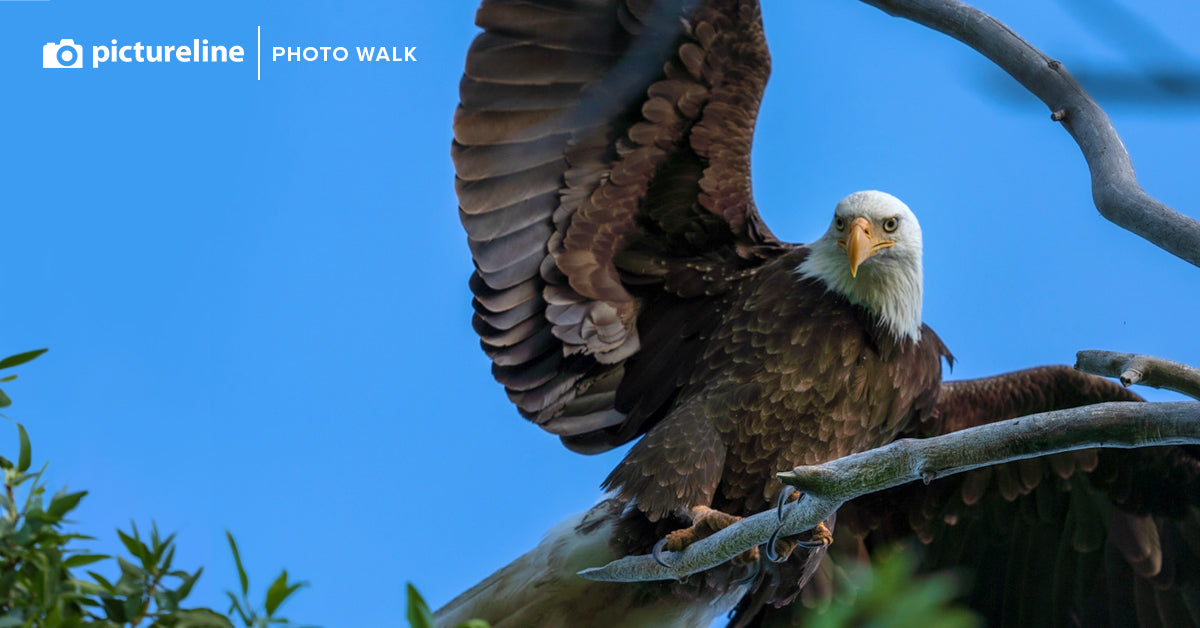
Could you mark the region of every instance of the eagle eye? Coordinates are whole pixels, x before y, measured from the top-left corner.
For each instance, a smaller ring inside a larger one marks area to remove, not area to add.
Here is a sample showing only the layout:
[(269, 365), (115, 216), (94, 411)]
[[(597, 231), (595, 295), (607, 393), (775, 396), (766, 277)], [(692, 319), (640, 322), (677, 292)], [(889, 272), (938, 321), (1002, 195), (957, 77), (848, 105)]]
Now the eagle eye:
[(891, 233), (897, 230), (899, 221), (898, 217), (890, 217), (885, 220), (882, 225), (885, 232)]
[(845, 226), (845, 222), (843, 218), (837, 215), (834, 222), (835, 227), (838, 231), (842, 231)]

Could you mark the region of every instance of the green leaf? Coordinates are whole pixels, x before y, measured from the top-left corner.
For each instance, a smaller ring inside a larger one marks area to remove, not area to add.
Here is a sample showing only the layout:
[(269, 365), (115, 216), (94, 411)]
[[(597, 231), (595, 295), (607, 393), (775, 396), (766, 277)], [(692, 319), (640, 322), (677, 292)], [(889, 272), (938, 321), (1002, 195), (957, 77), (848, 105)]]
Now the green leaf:
[(14, 367), (29, 362), (47, 352), (49, 350), (45, 348), (22, 353), (4, 358), (0, 362), (0, 369), (4, 369)]
[[(176, 533), (169, 534), (165, 539), (161, 539), (158, 533), (156, 523), (152, 532), (152, 538), (153, 558), (155, 563), (163, 565), (162, 571), (169, 570), (175, 547), (174, 544)], [(168, 554), (168, 558), (164, 561), (164, 553)]]
[(119, 598), (107, 597), (102, 599), (103, 605), (109, 620), (123, 624), (126, 623), (127, 616), (123, 602)]
[(134, 527), (134, 537), (130, 536), (118, 529), (117, 533), (124, 545), (131, 555), (137, 558), (142, 562), (143, 568), (148, 571), (153, 568), (153, 564), (150, 551), (142, 541), (137, 536), (136, 527)]
[(192, 588), (203, 572), (203, 568), (201, 567), (193, 574), (180, 576), (182, 581), (177, 590), (180, 600), (184, 599), (189, 595)]
[(89, 606), (95, 608), (100, 608), (101, 604), (99, 600), (100, 597), (108, 594), (108, 591), (100, 585), (92, 581), (69, 578), (63, 581), (63, 585), (70, 590), (78, 591), (79, 597), (75, 600), (82, 606)]
[(119, 566), (123, 575), (137, 582), (144, 580), (144, 571), (137, 566), (122, 557), (118, 556), (117, 558)]
[(157, 566), (158, 572), (169, 572), (172, 564), (175, 553), (175, 545), (168, 545), (166, 555)]
[(236, 543), (231, 533), (226, 529), (227, 539), (231, 548), (239, 576), (241, 591), (243, 596), (248, 595), (248, 578), (244, 569)]
[(16, 380), (18, 377), (15, 373), (2, 378), (0, 378), (0, 383), (8, 383)]
[(12, 462), (6, 458), (0, 455), (0, 470), (11, 470), (14, 466)]
[(84, 566), (111, 558), (107, 555), (93, 554), (77, 554), (66, 558), (63, 562), (63, 567), (69, 569)]
[(20, 446), (17, 466), (16, 471), (22, 473), (28, 470), (31, 464), (31, 447), (29, 437), (27, 432), (22, 424), (17, 423), (18, 433), (19, 431)]
[(272, 617), (280, 605), (291, 595), (297, 590), (308, 585), (304, 582), (292, 583), (290, 586), (287, 582), (287, 571), (283, 570), (279, 577), (272, 583), (267, 592), (265, 607), (268, 617)]
[(411, 583), (407, 583), (407, 618), (412, 628), (435, 628), (434, 619), (427, 605), (415, 587)]
[(64, 515), (74, 509), (82, 498), (87, 495), (87, 491), (80, 491), (73, 493), (65, 494), (60, 492), (53, 497), (46, 511), (48, 514), (57, 519), (61, 519)]
[(233, 628), (232, 622), (227, 618), (209, 609), (189, 609), (173, 613), (169, 616), (178, 622), (174, 625), (180, 628)]
[(10, 407), (12, 403), (10, 398), (5, 394), (3, 390), (0, 390), (0, 408)]
[(101, 575), (95, 572), (91, 571), (85, 571), (94, 581), (98, 583), (110, 592), (114, 590), (114, 585)]
[(284, 569), (274, 582), (269, 587), (266, 595), (265, 608), (268, 617), (272, 617), (286, 595), (287, 585), (287, 571)]
[(139, 596), (129, 596), (124, 602), (124, 610), (127, 621), (137, 618), (143, 614), (149, 601), (143, 599)]

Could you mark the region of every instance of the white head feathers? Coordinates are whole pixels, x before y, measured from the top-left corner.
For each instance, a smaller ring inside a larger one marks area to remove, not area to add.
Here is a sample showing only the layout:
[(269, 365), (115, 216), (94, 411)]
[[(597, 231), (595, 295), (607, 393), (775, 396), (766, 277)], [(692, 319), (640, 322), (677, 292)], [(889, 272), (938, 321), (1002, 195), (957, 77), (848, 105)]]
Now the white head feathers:
[[(838, 203), (833, 220), (827, 232), (809, 247), (811, 252), (797, 270), (805, 278), (815, 278), (853, 303), (863, 306), (880, 317), (882, 323), (897, 339), (908, 338), (914, 341), (920, 340), (922, 295), (922, 240), (920, 226), (914, 214), (902, 201), (887, 193), (876, 191), (864, 191), (851, 194)], [(864, 251), (854, 255), (857, 249)]]

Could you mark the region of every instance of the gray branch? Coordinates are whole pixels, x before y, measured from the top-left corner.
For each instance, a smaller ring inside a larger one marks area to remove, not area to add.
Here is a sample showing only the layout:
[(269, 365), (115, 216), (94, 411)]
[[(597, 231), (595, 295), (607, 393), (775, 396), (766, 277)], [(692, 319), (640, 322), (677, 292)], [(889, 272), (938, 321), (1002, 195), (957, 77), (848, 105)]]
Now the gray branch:
[(1078, 351), (1075, 368), (1086, 373), (1108, 377), (1116, 377), (1127, 387), (1134, 384), (1139, 384), (1156, 388), (1172, 390), (1200, 400), (1200, 369), (1184, 364), (1151, 356), (1095, 350)]
[(666, 554), (669, 567), (664, 567), (648, 556), (623, 557), (602, 567), (584, 570), (578, 575), (591, 580), (625, 582), (678, 579), (719, 565), (754, 546), (765, 544), (778, 527), (784, 537), (812, 529), (850, 499), (917, 480), (931, 480), (985, 466), (1078, 449), (1101, 447), (1127, 448), (1177, 444), (1200, 444), (1200, 402), (1147, 403), (1112, 402), (1033, 415), (971, 428), (927, 439), (901, 439), (884, 447), (779, 474), (781, 480), (804, 491), (805, 497), (788, 509), (781, 523), (774, 510), (755, 514), (679, 552)]
[(1061, 122), (1078, 144), (1089, 166), (1094, 204), (1105, 218), (1196, 266), (1200, 266), (1200, 222), (1178, 212), (1149, 195), (1137, 182), (1130, 157), (1107, 115), (1059, 62), (1047, 56), (990, 15), (956, 0), (861, 0), (891, 15), (908, 19), (957, 39), (979, 52), (1004, 70), (1049, 107), (1052, 119)]

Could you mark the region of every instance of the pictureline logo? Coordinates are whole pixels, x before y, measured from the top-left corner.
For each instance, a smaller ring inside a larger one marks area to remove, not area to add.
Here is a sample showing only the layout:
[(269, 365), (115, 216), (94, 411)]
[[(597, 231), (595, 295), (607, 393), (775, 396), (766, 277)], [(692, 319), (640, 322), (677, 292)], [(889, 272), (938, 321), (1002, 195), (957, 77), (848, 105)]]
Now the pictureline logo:
[[(242, 64), (246, 56), (246, 48), (241, 45), (211, 44), (208, 38), (198, 38), (175, 44), (148, 44), (138, 41), (132, 44), (123, 44), (115, 38), (102, 45), (86, 45), (69, 38), (62, 38), (57, 43), (50, 41), (43, 45), (42, 67), (50, 69), (83, 69), (86, 48), (90, 48), (90, 68), (95, 69), (112, 64), (167, 64), (174, 65), (196, 63)], [(417, 46), (375, 43), (349, 47), (338, 45), (304, 45), (270, 46), (269, 63), (312, 63), (356, 61), (361, 62), (415, 63)], [(254, 47), (258, 79), (261, 80), (264, 47), (262, 40), (262, 27), (258, 26)]]
[[(210, 45), (209, 39), (192, 39), (191, 45), (147, 45), (139, 41), (131, 45), (120, 45), (117, 39), (111, 39), (111, 45), (91, 45), (91, 67), (95, 69), (104, 63), (188, 63), (192, 62), (207, 63), (243, 62), (245, 53), (242, 46)], [(83, 47), (69, 38), (63, 38), (58, 43), (48, 42), (43, 47), (43, 68), (82, 68)]]

